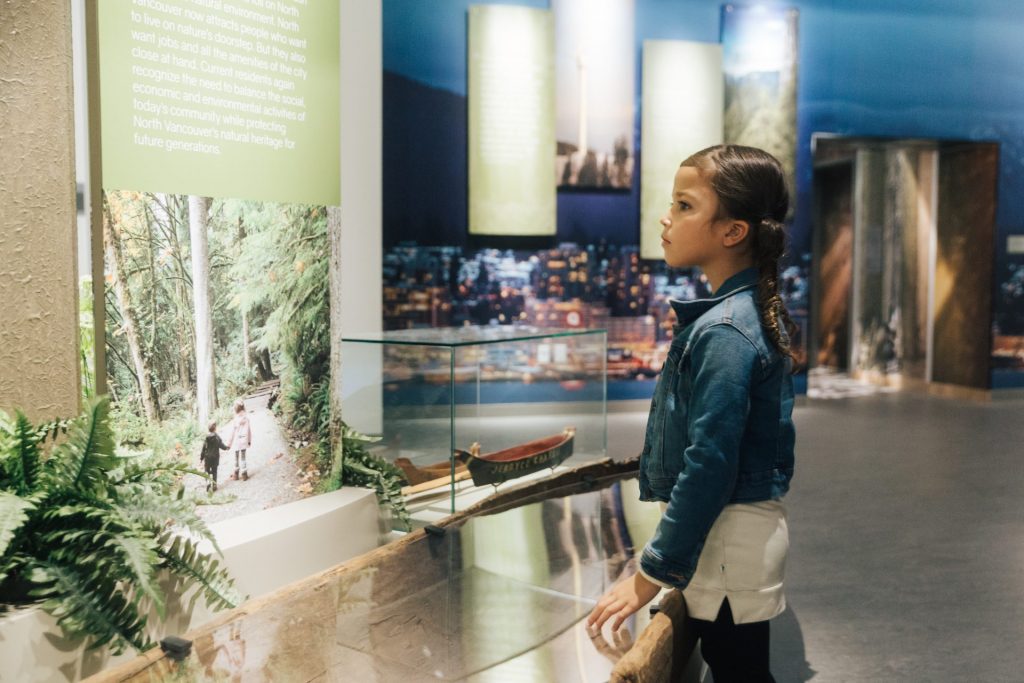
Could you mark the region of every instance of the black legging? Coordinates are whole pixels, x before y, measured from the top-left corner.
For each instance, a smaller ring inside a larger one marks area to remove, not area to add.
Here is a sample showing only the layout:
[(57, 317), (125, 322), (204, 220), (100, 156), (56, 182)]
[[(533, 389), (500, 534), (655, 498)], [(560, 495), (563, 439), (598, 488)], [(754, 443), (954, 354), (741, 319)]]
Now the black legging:
[(704, 660), (710, 667), (715, 683), (775, 683), (769, 669), (769, 621), (763, 621), (739, 625), (734, 624), (729, 601), (725, 599), (714, 622), (687, 617), (687, 626), (700, 640), (701, 653)]
[(217, 475), (219, 460), (215, 462), (211, 462), (210, 460), (204, 460), (204, 464), (205, 472), (211, 477), (212, 481), (208, 482), (206, 489), (208, 491), (217, 490)]

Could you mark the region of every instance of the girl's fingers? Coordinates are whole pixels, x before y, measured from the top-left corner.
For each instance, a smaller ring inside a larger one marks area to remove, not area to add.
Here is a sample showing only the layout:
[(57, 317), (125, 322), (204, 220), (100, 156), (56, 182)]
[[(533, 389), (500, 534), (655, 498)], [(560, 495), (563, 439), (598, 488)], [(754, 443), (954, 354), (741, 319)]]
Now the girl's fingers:
[(626, 618), (633, 614), (636, 610), (632, 609), (627, 605), (623, 605), (617, 612), (611, 628), (613, 633), (617, 632)]
[(620, 609), (623, 607), (623, 603), (617, 600), (607, 605), (602, 611), (594, 623), (594, 627), (598, 629), (602, 628), (603, 624)]
[(611, 595), (602, 595), (600, 600), (598, 600), (596, 605), (590, 611), (590, 616), (587, 617), (587, 626), (593, 626), (601, 612), (608, 603), (611, 598)]

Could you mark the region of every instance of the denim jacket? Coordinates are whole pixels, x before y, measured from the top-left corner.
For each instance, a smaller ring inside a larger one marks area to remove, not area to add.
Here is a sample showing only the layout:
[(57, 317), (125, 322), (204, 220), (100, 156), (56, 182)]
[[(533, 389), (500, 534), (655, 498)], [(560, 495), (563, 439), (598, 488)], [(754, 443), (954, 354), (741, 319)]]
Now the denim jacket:
[(681, 589), (686, 587), (693, 575), (707, 535), (725, 505), (781, 498), (787, 492), (793, 472), (795, 431), (792, 422), (793, 390), (790, 359), (778, 352), (761, 328), (756, 300), (758, 270), (751, 268), (731, 276), (710, 299), (671, 302), (679, 321), (652, 400), (640, 465), (639, 482), (641, 499), (668, 502), (656, 533), (641, 554), (641, 569), (650, 577)]

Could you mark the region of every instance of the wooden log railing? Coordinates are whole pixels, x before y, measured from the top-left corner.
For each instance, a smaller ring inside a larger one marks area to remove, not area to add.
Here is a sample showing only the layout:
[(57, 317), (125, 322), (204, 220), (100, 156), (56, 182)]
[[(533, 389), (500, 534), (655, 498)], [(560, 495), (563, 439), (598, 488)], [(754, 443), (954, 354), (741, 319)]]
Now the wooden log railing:
[(700, 674), (700, 658), (693, 659), (696, 645), (696, 637), (686, 626), (686, 605), (679, 590), (672, 590), (664, 597), (650, 623), (633, 645), (615, 665), (608, 683), (698, 683)]

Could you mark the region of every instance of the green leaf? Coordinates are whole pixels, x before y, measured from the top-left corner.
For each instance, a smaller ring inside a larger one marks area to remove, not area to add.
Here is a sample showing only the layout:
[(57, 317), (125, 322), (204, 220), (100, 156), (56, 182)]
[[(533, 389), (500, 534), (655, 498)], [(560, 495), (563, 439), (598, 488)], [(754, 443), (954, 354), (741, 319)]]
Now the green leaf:
[(193, 474), (201, 476), (206, 476), (206, 472), (193, 468), (189, 463), (161, 463), (155, 465), (146, 467), (139, 467), (125, 470), (123, 476), (119, 479), (118, 483), (132, 483), (145, 481), (154, 475), (159, 474), (171, 473), (176, 475)]
[[(402, 479), (396, 467), (381, 458), (370, 453), (362, 445), (358, 439), (343, 440), (345, 451), (342, 467), (343, 480), (349, 484), (368, 486), (375, 490), (380, 503), (388, 506), (403, 525), (411, 529), (411, 517), (407, 509), (401, 491)], [(355, 433), (345, 425), (343, 433)]]
[(165, 618), (165, 605), (164, 596), (155, 581), (155, 568), (159, 561), (156, 551), (155, 544), (152, 540), (130, 535), (113, 534), (107, 544), (115, 549), (122, 560), (124, 568), (130, 575), (132, 584), (139, 592), (152, 600), (158, 614), (161, 618)]
[(374, 443), (379, 441), (383, 438), (379, 436), (369, 436), (361, 433), (352, 428), (347, 425), (343, 425), (342, 434), (342, 439), (364, 443)]
[(49, 422), (38, 425), (35, 430), (35, 434), (38, 442), (43, 442), (48, 439), (55, 440), (59, 434), (66, 434), (69, 428), (73, 423), (75, 419), (67, 418), (62, 419), (56, 419)]
[(221, 552), (215, 537), (204, 520), (196, 513), (196, 500), (190, 497), (178, 496), (154, 496), (140, 492), (133, 492), (122, 497), (119, 512), (131, 525), (148, 531), (158, 536), (170, 526), (177, 530), (181, 530), (194, 537), (211, 542), (217, 552)]
[(234, 583), (226, 569), (222, 568), (214, 557), (200, 552), (196, 543), (189, 539), (167, 531), (161, 538), (157, 551), (168, 568), (178, 575), (186, 579), (186, 583), (198, 583), (207, 601), (211, 606), (232, 608), (241, 603), (242, 599), (235, 588)]
[(104, 397), (94, 401), (83, 416), (73, 422), (68, 430), (67, 439), (55, 447), (46, 462), (55, 487), (66, 489), (88, 491), (101, 489), (107, 482), (107, 473), (118, 465), (118, 459), (114, 454), (115, 449), (112, 430), (109, 425), (109, 401)]
[(32, 490), (35, 485), (38, 471), (40, 466), (38, 445), (39, 437), (36, 431), (26, 417), (19, 410), (13, 422), (5, 413), (0, 412), (0, 475), (4, 475), (0, 482), (0, 487), (9, 489), (21, 494), (25, 494)]
[(92, 640), (90, 650), (109, 643), (114, 654), (122, 652), (126, 645), (142, 651), (151, 647), (144, 633), (145, 620), (122, 594), (115, 581), (83, 575), (81, 570), (44, 560), (32, 562), (28, 578), (35, 586), (30, 595), (44, 600), (42, 608), (56, 618), (59, 626), (70, 636), (88, 637)]
[(4, 556), (15, 533), (25, 522), (28, 518), (28, 511), (34, 507), (31, 502), (11, 493), (0, 491), (0, 559)]

